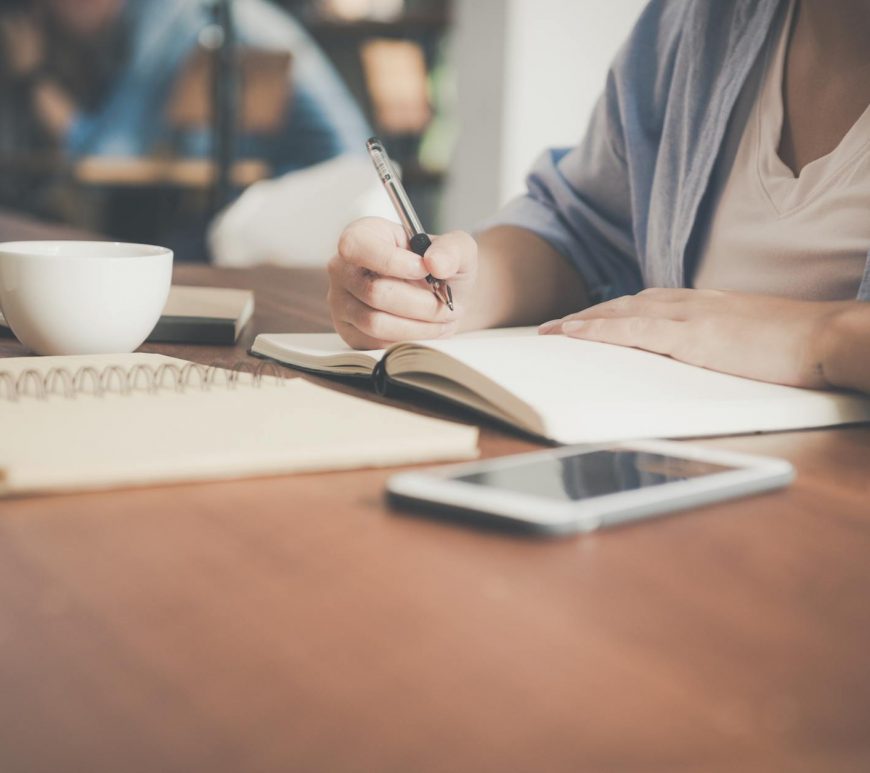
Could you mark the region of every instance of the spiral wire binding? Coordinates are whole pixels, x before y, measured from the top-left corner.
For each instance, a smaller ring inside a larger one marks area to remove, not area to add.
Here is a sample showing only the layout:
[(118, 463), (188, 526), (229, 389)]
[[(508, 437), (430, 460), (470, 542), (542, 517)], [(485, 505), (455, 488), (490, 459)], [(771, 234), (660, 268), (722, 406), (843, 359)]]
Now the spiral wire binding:
[(125, 396), (135, 393), (156, 394), (166, 390), (181, 393), (198, 389), (205, 392), (213, 388), (235, 389), (239, 386), (262, 387), (265, 380), (276, 385), (284, 385), (285, 377), (274, 363), (263, 361), (256, 364), (240, 361), (231, 365), (216, 363), (206, 365), (190, 362), (180, 366), (173, 363), (163, 363), (156, 367), (139, 364), (129, 368), (111, 365), (99, 369), (92, 366), (85, 366), (72, 370), (62, 367), (54, 367), (43, 373), (31, 367), (17, 375), (9, 371), (0, 370), (0, 399), (14, 402), (23, 397), (31, 397), (42, 400), (57, 396), (72, 399), (80, 395), (103, 396), (108, 394)]

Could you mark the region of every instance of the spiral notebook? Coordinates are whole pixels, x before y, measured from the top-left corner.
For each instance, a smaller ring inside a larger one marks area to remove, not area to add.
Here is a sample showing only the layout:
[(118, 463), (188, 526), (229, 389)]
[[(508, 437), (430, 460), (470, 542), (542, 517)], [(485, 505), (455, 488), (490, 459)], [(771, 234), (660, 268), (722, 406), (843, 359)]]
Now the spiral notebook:
[(208, 367), (160, 355), (139, 353), (126, 355), (9, 358), (0, 361), (0, 496), (282, 474), (474, 458), (477, 454), (477, 429), (426, 417), (320, 387), (298, 378), (282, 379), (273, 366)]

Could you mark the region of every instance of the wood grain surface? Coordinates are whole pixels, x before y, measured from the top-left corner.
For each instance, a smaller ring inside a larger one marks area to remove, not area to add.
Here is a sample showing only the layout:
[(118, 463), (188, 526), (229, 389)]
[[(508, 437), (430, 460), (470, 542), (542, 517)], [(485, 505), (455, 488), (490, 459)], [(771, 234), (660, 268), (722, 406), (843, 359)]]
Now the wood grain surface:
[[(0, 771), (659, 771), (806, 770), (867, 771), (870, 759), (870, 429), (846, 429), (705, 440), (712, 447), (776, 455), (794, 462), (799, 478), (790, 489), (590, 536), (553, 540), (524, 538), (392, 511), (382, 501), (388, 470), (305, 475), (0, 502)], [(255, 288), (257, 313), (236, 348), (160, 345), (147, 348), (204, 362), (243, 358), (255, 332), (326, 330), (325, 279), (321, 272), (269, 268), (241, 271), (179, 266), (176, 282)], [(535, 444), (484, 422), (481, 443), (485, 457), (535, 448)], [(414, 409), (472, 420), (435, 402), (416, 399)], [(16, 341), (1, 339), (0, 355), (23, 354)], [(330, 381), (333, 387), (368, 395), (365, 389)]]

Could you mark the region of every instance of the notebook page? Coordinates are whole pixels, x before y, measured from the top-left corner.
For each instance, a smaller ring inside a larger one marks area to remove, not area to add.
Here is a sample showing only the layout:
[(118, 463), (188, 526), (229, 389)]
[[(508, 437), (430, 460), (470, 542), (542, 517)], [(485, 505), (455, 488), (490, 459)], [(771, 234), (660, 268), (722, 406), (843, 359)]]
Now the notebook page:
[[(424, 346), (444, 353), (489, 381), (506, 389), (539, 414), (544, 435), (561, 442), (594, 442), (647, 437), (681, 437), (761, 431), (825, 425), (870, 420), (870, 400), (855, 396), (794, 388), (745, 379), (691, 366), (660, 355), (638, 350), (558, 336), (519, 336), (497, 340), (458, 339), (426, 342)], [(403, 369), (419, 368), (427, 362), (424, 350), (415, 359), (402, 364)]]
[(318, 334), (258, 334), (251, 348), (253, 354), (264, 356), (285, 364), (306, 369), (355, 375), (370, 374), (386, 350), (354, 350), (345, 343), (337, 333), (320, 333)]
[(185, 286), (173, 285), (170, 290), (166, 305), (162, 315), (236, 320), (250, 316), (253, 309), (254, 295), (252, 291), (231, 288)]
[[(388, 350), (384, 349), (368, 350), (354, 350), (337, 333), (291, 334), (267, 334), (258, 334), (251, 349), (252, 353), (268, 357), (288, 365), (309, 369), (348, 374), (370, 373)], [(536, 335), (536, 328), (532, 327), (491, 329), (464, 333), (456, 336), (451, 340), (482, 339)]]

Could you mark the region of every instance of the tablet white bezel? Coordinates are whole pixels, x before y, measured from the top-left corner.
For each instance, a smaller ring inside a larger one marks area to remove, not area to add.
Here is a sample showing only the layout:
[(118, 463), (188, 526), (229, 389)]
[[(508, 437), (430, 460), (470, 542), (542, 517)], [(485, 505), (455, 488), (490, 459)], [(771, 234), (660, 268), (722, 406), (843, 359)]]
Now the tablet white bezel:
[[(394, 497), (449, 507), (508, 520), (550, 532), (592, 531), (600, 527), (758, 492), (787, 485), (794, 479), (794, 468), (786, 461), (666, 441), (628, 441), (590, 446), (570, 446), (458, 465), (395, 475), (388, 482), (388, 490)], [(565, 502), (463, 482), (452, 477), (518, 465), (541, 457), (556, 458), (586, 453), (604, 449), (626, 449), (657, 453), (681, 459), (701, 461), (736, 468), (726, 471), (641, 489), (598, 496), (574, 502)]]

